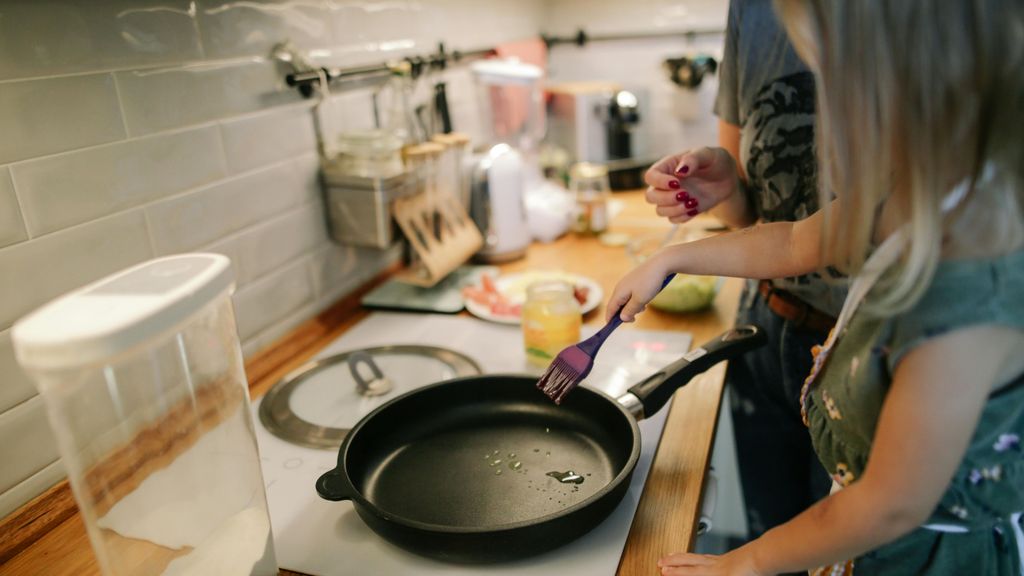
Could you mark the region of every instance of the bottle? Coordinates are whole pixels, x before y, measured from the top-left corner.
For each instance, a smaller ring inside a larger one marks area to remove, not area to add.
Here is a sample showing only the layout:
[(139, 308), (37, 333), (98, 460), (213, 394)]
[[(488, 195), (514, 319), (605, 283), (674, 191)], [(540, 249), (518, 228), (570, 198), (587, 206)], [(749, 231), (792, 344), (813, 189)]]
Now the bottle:
[(533, 365), (545, 367), (565, 348), (579, 342), (582, 320), (581, 309), (574, 295), (574, 288), (567, 282), (555, 280), (541, 280), (527, 287), (527, 297), (522, 310), (522, 325), (526, 358)]
[(218, 254), (185, 254), (147, 261), (65, 295), (18, 321), (11, 331), (16, 358), (38, 385), (79, 510), (104, 576), (175, 574), (277, 575), (267, 504), (247, 385), (230, 296), (235, 288), (230, 260)]
[(570, 191), (574, 194), (576, 202), (573, 229), (576, 233), (584, 235), (598, 235), (604, 233), (608, 227), (608, 198), (610, 194), (610, 188), (606, 166), (582, 162), (573, 165), (570, 171)]

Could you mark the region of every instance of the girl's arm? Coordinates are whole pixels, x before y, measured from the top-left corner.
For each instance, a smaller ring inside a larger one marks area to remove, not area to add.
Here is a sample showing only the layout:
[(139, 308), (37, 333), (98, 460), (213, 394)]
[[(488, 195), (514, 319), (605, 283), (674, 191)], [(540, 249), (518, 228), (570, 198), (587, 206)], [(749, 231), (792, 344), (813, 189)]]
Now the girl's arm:
[(1024, 344), (1024, 332), (1011, 329), (988, 326), (960, 330), (936, 338), (912, 350), (898, 365), (882, 409), (866, 470), (852, 485), (827, 498), (785, 524), (772, 529), (760, 538), (721, 557), (678, 553), (661, 559), (662, 574), (769, 574), (804, 570), (850, 559), (892, 541), (921, 525), (933, 512), (963, 458), (987, 397), (995, 385), (1006, 378), (1006, 368)]
[[(658, 292), (665, 277), (672, 273), (728, 276), (764, 279), (802, 275), (815, 271), (828, 263), (821, 261), (820, 239), (823, 211), (819, 211), (802, 221), (768, 223), (692, 242), (670, 246), (658, 252), (623, 278), (614, 289), (606, 310), (606, 318), (610, 319), (621, 306), (621, 316), (624, 321), (631, 321)], [(831, 209), (837, 210), (835, 200)]]

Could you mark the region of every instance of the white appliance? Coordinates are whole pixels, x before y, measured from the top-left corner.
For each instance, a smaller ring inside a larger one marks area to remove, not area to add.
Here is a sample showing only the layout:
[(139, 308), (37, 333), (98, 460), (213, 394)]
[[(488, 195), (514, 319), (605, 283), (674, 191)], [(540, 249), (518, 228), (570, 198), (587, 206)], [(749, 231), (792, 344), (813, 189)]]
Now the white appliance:
[[(383, 576), (422, 575), (490, 576), (496, 574), (522, 576), (614, 576), (668, 410), (664, 409), (639, 423), (643, 448), (627, 494), (612, 514), (592, 531), (577, 540), (545, 554), (511, 563), (476, 566), (454, 565), (413, 555), (393, 545), (370, 530), (359, 518), (349, 502), (328, 502), (319, 498), (313, 486), (317, 476), (336, 466), (337, 451), (307, 448), (286, 442), (268, 432), (257, 419), (257, 436), (260, 449), (278, 561), (282, 568), (318, 576), (364, 575)], [(360, 348), (400, 344), (434, 345), (455, 350), (474, 359), (486, 373), (540, 373), (539, 369), (528, 366), (523, 353), (520, 327), (489, 323), (478, 319), (437, 315), (374, 313), (322, 350), (318, 358)], [(644, 331), (621, 327), (605, 345), (586, 384), (614, 396), (673, 361), (690, 348), (689, 333)], [(584, 336), (589, 336), (596, 328), (585, 325)]]
[(478, 260), (491, 263), (507, 262), (523, 257), (531, 240), (524, 199), (524, 167), (521, 155), (507, 144), (500, 143), (487, 150), (476, 159), (470, 174), (470, 200), (469, 213), (484, 239), (484, 245), (476, 256)]

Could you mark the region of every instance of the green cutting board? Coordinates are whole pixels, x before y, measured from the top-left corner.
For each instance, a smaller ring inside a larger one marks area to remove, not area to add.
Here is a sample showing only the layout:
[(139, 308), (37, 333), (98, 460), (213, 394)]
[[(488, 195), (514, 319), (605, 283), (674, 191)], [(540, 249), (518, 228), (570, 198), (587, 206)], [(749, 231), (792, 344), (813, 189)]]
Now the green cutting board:
[(478, 284), (481, 274), (488, 273), (494, 277), (498, 276), (498, 268), (493, 266), (480, 266), (464, 265), (455, 270), (433, 287), (425, 288), (393, 280), (388, 281), (367, 294), (360, 301), (364, 307), (377, 309), (419, 311), (452, 314), (458, 313), (464, 309), (464, 301), (461, 290), (464, 286)]

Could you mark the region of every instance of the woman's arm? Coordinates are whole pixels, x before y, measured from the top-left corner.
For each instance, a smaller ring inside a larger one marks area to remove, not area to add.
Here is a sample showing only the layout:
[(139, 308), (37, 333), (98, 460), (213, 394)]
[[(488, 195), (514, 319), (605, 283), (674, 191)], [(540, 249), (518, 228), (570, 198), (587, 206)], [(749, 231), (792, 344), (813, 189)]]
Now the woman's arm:
[(665, 277), (672, 273), (729, 276), (749, 278), (777, 278), (807, 274), (829, 263), (821, 261), (820, 238), (823, 215), (820, 211), (799, 222), (780, 222), (763, 224), (692, 242), (670, 246), (658, 252), (618, 282), (609, 300), (605, 318), (609, 318), (622, 307), (621, 318), (630, 322), (658, 292)]
[(931, 340), (910, 352), (897, 367), (881, 412), (866, 471), (854, 483), (742, 548), (720, 557), (679, 554), (662, 559), (663, 574), (766, 574), (804, 570), (849, 559), (890, 542), (921, 525), (934, 510), (964, 456), (986, 400), (1007, 362), (1024, 346), (1024, 332), (991, 326), (960, 330)]

